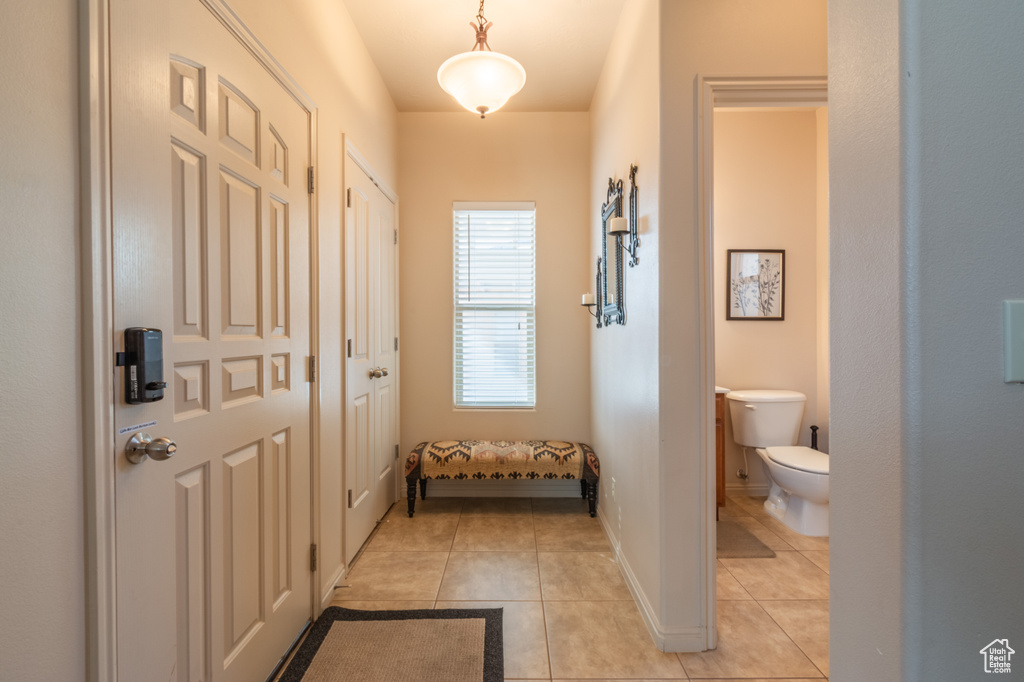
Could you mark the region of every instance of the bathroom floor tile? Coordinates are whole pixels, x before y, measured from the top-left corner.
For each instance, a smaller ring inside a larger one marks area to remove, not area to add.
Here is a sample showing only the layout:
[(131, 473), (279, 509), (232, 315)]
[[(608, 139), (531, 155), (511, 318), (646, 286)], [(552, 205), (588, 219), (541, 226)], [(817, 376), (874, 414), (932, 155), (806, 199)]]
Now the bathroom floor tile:
[(589, 505), (587, 500), (579, 497), (573, 497), (569, 498), (534, 498), (532, 504), (533, 513), (536, 515), (553, 515), (568, 514), (583, 515), (589, 518)]
[(537, 557), (537, 552), (487, 552), (481, 551), (465, 552), (453, 551), (450, 555), (437, 598), (446, 601), (475, 601), (479, 600), (500, 601), (539, 601), (541, 596)]
[(753, 598), (739, 583), (731, 574), (723, 563), (719, 559), (716, 574), (716, 594), (718, 600), (752, 600)]
[(435, 600), (448, 558), (448, 552), (376, 552), (366, 551), (360, 557), (342, 584), (350, 586), (337, 589), (334, 596), (335, 601), (352, 601)]
[(488, 608), (503, 608), (503, 617), (504, 673), (506, 679), (549, 679), (550, 674), (544, 615), (542, 602), (538, 601), (438, 601), (436, 609), (456, 608), (461, 609)]
[(760, 519), (750, 516), (735, 519), (737, 523), (748, 530), (769, 548), (773, 550), (793, 550), (794, 548), (777, 534), (764, 525)]
[(829, 606), (827, 600), (766, 601), (758, 602), (769, 615), (825, 675), (829, 675)]
[(734, 559), (730, 558), (721, 559), (730, 572), (743, 587), (755, 600), (778, 599), (829, 599), (829, 576), (797, 551), (778, 551), (775, 558)]
[(675, 654), (662, 653), (655, 646), (633, 601), (579, 602), (545, 602), (544, 604), (552, 678), (564, 679), (624, 678), (687, 679)]
[(816, 565), (827, 573), (829, 573), (829, 552), (826, 550), (806, 550), (800, 552), (802, 554)]
[(718, 647), (714, 650), (698, 653), (677, 654), (690, 679), (718, 678), (722, 679), (759, 677), (764, 678), (822, 678), (820, 671), (763, 609), (758, 603), (745, 601), (727, 601), (718, 603)]
[(591, 551), (604, 552), (611, 551), (611, 547), (599, 520), (586, 514), (572, 515), (540, 515), (534, 514), (534, 524), (538, 551)]
[(374, 536), (366, 546), (366, 551), (450, 551), (452, 544), (460, 520), (457, 514), (417, 514), (411, 518), (404, 514), (389, 513), (380, 524)]
[(464, 511), (458, 523), (458, 528), (451, 548), (455, 551), (535, 551), (536, 547), (534, 527), (532, 515), (528, 514), (497, 516), (492, 515), (468, 516)]
[(611, 553), (599, 552), (540, 552), (538, 556), (543, 600), (578, 601), (632, 600), (632, 596), (622, 577), (615, 559)]
[(766, 515), (758, 518), (761, 523), (788, 543), (796, 550), (827, 550), (829, 547), (829, 542), (827, 537), (811, 537), (800, 534), (792, 530), (770, 515)]

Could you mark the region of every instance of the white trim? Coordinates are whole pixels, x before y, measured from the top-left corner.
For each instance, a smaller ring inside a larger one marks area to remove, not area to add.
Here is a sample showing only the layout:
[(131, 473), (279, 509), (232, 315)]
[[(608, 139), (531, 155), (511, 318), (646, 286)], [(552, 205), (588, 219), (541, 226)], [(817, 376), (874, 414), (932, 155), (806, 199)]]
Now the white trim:
[(572, 480), (517, 480), (513, 481), (471, 480), (462, 481), (430, 480), (427, 485), (427, 497), (488, 497), (539, 497), (568, 498), (580, 496), (580, 483), (578, 479)]
[(753, 484), (745, 484), (740, 483), (736, 484), (728, 484), (726, 487), (726, 495), (753, 496), (767, 496), (771, 486), (767, 483)]
[(110, 126), (109, 0), (86, 0), (79, 15), (80, 180), (81, 210), (81, 363), (85, 516), (86, 582), (86, 679), (92, 682), (108, 682), (116, 679), (117, 648), (116, 605), (116, 554), (115, 473), (111, 455), (114, 445), (112, 289), (112, 240)]
[(629, 590), (652, 639), (658, 649), (664, 652), (698, 652), (704, 650), (707, 637), (706, 628), (701, 626), (675, 629), (667, 629), (662, 626), (656, 615), (654, 610), (621, 549), (621, 543), (617, 542), (612, 533), (611, 526), (603, 512), (603, 508), (599, 506), (598, 517), (602, 527), (612, 546), (620, 572)]
[(700, 295), (701, 384), (706, 400), (703, 406), (704, 426), (701, 438), (706, 453), (702, 465), (705, 483), (705, 504), (701, 505), (703, 543), (701, 547), (704, 581), (700, 591), (703, 597), (706, 644), (703, 648), (712, 649), (717, 644), (716, 617), (717, 528), (716, 521), (716, 458), (714, 439), (709, 436), (714, 433), (714, 402), (715, 396), (714, 373), (714, 298), (713, 275), (714, 250), (713, 243), (713, 117), (715, 109), (729, 108), (816, 107), (827, 106), (827, 78), (810, 76), (790, 77), (714, 77), (698, 75), (696, 81), (696, 150), (695, 159), (700, 258), (698, 262), (698, 276)]
[(500, 202), (462, 201), (452, 201), (452, 211), (536, 211), (536, 203), (533, 201), (512, 202), (504, 201)]
[(316, 104), (276, 59), (234, 11), (228, 6), (224, 0), (200, 0), (214, 16), (220, 20), (229, 31), (268, 71), (292, 96), (308, 113), (317, 109)]
[(348, 142), (347, 137), (344, 143), (346, 153), (353, 161), (381, 191), (391, 203), (397, 204), (398, 200), (397, 194), (375, 170), (349, 140)]

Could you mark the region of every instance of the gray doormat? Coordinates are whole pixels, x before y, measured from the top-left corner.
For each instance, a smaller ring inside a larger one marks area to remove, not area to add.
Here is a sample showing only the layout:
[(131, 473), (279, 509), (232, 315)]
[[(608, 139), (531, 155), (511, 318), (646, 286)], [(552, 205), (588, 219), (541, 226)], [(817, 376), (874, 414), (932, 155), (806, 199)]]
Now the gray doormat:
[(769, 548), (748, 530), (736, 522), (726, 518), (721, 518), (717, 524), (717, 557), (722, 558), (771, 558), (776, 556), (774, 551)]
[(413, 682), (503, 682), (502, 609), (464, 609), (377, 611), (366, 611), (329, 607), (320, 616), (281, 677), (279, 682), (391, 682), (398, 680)]

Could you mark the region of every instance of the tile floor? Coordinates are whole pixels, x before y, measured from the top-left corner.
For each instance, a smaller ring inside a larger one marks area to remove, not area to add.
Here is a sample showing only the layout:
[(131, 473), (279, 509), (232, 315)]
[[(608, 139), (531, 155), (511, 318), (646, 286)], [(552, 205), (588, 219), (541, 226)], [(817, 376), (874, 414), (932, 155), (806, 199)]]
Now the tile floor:
[(610, 545), (599, 524), (584, 511), (586, 503), (578, 499), (516, 499), (436, 498), (418, 502), (415, 518), (409, 519), (402, 504), (394, 506), (369, 542), (333, 602), (349, 608), (379, 609), (504, 607), (505, 679), (566, 681), (573, 680), (733, 680), (785, 682), (826, 679), (828, 671), (828, 540), (801, 537), (765, 515), (757, 498), (730, 498), (722, 513), (736, 518), (777, 552), (775, 559), (721, 559), (718, 565), (718, 650), (696, 654), (668, 654), (656, 650), (616, 565)]

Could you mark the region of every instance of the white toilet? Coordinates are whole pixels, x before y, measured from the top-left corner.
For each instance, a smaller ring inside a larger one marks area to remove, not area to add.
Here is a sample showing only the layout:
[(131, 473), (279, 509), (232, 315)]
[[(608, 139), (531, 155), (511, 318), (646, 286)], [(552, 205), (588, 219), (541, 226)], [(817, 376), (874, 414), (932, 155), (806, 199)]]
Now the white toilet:
[(806, 395), (795, 391), (781, 390), (739, 390), (726, 394), (729, 403), (734, 441), (741, 446), (755, 448), (762, 461), (772, 486), (764, 505), (767, 512), (798, 533), (809, 536), (829, 536), (829, 455), (808, 447), (796, 446)]

